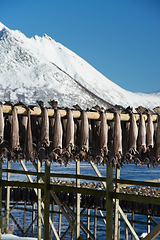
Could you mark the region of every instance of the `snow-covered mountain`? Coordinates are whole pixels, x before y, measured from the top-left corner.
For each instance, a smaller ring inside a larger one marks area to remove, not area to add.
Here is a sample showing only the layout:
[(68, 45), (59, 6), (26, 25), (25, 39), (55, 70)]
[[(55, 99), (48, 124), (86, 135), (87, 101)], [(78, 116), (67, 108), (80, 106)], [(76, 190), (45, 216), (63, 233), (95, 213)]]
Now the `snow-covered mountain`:
[(83, 109), (90, 108), (97, 104), (105, 108), (109, 107), (108, 103), (115, 105), (121, 105), (125, 107), (130, 106), (135, 107), (142, 105), (148, 108), (152, 108), (160, 104), (160, 91), (152, 94), (133, 93), (123, 89), (108, 79), (89, 64), (81, 58), (61, 44), (56, 42), (44, 33), (43, 37), (35, 36), (29, 39), (19, 31), (9, 29), (0, 22), (0, 101), (10, 100), (16, 102), (19, 100), (28, 104), (33, 104), (37, 100), (43, 100), (47, 106), (48, 101), (53, 99), (58, 101), (60, 107), (71, 107), (75, 104), (80, 105)]

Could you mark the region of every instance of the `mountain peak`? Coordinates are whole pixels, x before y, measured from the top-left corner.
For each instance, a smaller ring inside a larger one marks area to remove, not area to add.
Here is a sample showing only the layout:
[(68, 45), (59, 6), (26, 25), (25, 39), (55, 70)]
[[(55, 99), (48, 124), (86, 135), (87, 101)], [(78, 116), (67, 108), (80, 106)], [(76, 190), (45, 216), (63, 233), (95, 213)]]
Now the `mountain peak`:
[(7, 30), (9, 30), (1, 21), (0, 24), (0, 31)]
[(36, 36), (28, 39), (24, 34), (16, 30), (10, 30), (0, 22), (0, 29), (2, 32), (5, 28), (10, 34), (4, 34), (2, 39), (0, 37), (0, 50), (1, 54), (0, 59), (0, 101), (22, 101), (27, 104), (34, 104), (38, 100), (43, 100), (46, 106), (50, 100), (57, 100), (59, 106), (70, 107), (77, 104), (83, 109), (90, 108), (93, 106), (98, 105), (107, 109), (108, 103), (115, 105), (120, 105), (124, 107), (130, 106), (135, 107), (142, 105), (147, 108), (152, 108), (160, 104), (160, 98), (159, 94), (138, 94), (127, 91), (123, 89), (111, 81), (99, 72), (83, 59), (70, 50), (54, 40), (45, 33), (42, 37)]

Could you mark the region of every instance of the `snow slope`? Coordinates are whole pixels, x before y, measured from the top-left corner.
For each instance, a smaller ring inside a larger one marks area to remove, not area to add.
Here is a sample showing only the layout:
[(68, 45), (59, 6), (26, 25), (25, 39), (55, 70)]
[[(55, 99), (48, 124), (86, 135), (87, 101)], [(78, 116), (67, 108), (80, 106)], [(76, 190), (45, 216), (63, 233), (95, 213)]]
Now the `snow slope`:
[(27, 104), (35, 103), (36, 100), (43, 100), (47, 106), (48, 101), (53, 99), (58, 101), (59, 106), (70, 107), (77, 103), (83, 108), (91, 107), (97, 104), (106, 108), (110, 106), (108, 102), (114, 105), (117, 104), (126, 107), (129, 105), (135, 107), (142, 105), (145, 107), (152, 108), (160, 104), (160, 91), (152, 94), (133, 93), (123, 89), (108, 79), (81, 58), (61, 44), (56, 42), (44, 33), (43, 37), (35, 36), (29, 39), (19, 31), (9, 29), (0, 22), (0, 101), (10, 100), (14, 102), (19, 100), (24, 102)]

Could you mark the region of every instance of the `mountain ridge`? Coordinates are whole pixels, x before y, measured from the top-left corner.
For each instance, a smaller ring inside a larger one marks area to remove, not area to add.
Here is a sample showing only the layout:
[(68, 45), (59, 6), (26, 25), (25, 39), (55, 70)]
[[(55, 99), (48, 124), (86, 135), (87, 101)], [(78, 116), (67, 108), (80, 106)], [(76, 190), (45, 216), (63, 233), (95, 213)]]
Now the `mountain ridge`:
[(108, 109), (109, 102), (112, 105), (121, 105), (124, 107), (130, 106), (135, 107), (142, 105), (148, 108), (152, 108), (160, 104), (160, 93), (147, 94), (130, 92), (123, 89), (105, 77), (84, 60), (64, 46), (45, 34), (41, 37), (36, 35), (31, 38), (27, 38), (24, 34), (17, 30), (11, 30), (2, 24), (0, 24), (0, 76), (0, 86), (1, 90), (0, 97), (0, 101), (10, 100), (14, 102), (18, 100), (25, 101), (26, 104), (34, 103), (38, 100), (43, 100), (46, 104), (50, 99), (54, 99), (58, 101), (60, 106), (70, 107), (77, 103), (83, 108), (91, 107), (97, 104)]

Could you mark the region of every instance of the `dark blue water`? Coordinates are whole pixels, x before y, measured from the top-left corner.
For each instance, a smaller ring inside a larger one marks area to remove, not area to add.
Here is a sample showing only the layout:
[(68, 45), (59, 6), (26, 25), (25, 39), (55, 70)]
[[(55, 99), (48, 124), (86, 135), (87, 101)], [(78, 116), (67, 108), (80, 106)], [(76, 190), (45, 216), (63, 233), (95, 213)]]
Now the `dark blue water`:
[[(136, 180), (148, 180), (153, 179), (160, 178), (160, 166), (153, 169), (149, 168), (145, 166), (140, 167), (133, 164), (129, 165), (125, 165), (121, 170), (121, 179)], [(76, 174), (76, 166), (75, 162), (71, 162), (67, 167), (61, 166), (57, 163), (53, 163), (51, 167), (51, 172), (56, 173), (65, 173)], [(102, 219), (98, 219), (97, 226), (97, 239), (102, 239), (100, 240), (106, 239), (105, 233), (106, 229), (105, 225)], [(81, 174), (88, 175), (97, 176), (90, 164), (85, 162), (81, 162), (80, 166), (80, 170)], [(23, 211), (13, 210), (12, 213), (15, 217), (19, 225), (22, 227), (23, 221)], [(138, 236), (147, 231), (147, 225), (140, 224), (135, 224), (135, 229)], [(62, 216), (61, 236), (67, 230), (68, 224), (64, 216)], [(28, 178), (22, 175), (16, 174), (18, 175), (12, 174), (11, 176), (11, 180), (24, 180)], [(146, 222), (148, 217), (144, 216), (135, 214), (135, 220), (140, 221)], [(19, 229), (16, 228), (16, 227), (10, 218), (10, 228), (14, 227), (14, 233), (18, 235), (22, 235)], [(54, 214), (54, 225), (58, 232), (59, 214)], [(106, 175), (106, 166), (97, 166), (102, 176), (105, 177)], [(26, 230), (31, 222), (31, 213), (27, 211), (26, 220)], [(21, 165), (18, 163), (11, 163), (11, 169), (22, 169)], [(90, 218), (90, 231), (94, 234), (94, 218)], [(121, 239), (124, 240), (124, 225), (122, 220), (120, 229), (121, 233)], [(30, 163), (26, 163), (27, 168), (31, 171), (35, 171), (34, 166)], [(35, 226), (35, 230), (34, 235), (30, 230), (27, 236), (36, 236), (36, 223)], [(86, 226), (87, 224), (87, 217), (82, 217), (81, 219)], [(63, 239), (69, 240), (71, 235), (70, 231), (69, 234)], [(160, 218), (153, 217), (159, 224)], [(82, 231), (81, 233), (85, 240), (87, 238)], [(91, 210), (89, 214), (94, 215), (94, 210)], [(6, 179), (6, 175), (7, 174), (3, 173), (3, 179)], [(4, 163), (2, 168), (6, 168), (6, 163)], [(42, 171), (44, 171), (44, 163), (42, 166)], [(155, 239), (160, 240), (160, 235)], [(129, 233), (129, 239), (131, 239), (130, 231)], [(128, 219), (132, 218), (128, 214)], [(115, 168), (114, 170), (114, 178), (115, 176)], [(83, 214), (87, 214), (86, 210)], [(36, 179), (36, 176), (31, 178)], [(97, 213), (100, 216), (99, 210)], [(151, 226), (152, 231), (153, 226)], [(102, 213), (105, 215), (105, 212)], [(55, 239), (54, 237), (53, 235), (53, 239)]]

